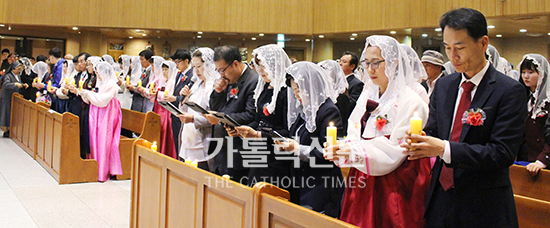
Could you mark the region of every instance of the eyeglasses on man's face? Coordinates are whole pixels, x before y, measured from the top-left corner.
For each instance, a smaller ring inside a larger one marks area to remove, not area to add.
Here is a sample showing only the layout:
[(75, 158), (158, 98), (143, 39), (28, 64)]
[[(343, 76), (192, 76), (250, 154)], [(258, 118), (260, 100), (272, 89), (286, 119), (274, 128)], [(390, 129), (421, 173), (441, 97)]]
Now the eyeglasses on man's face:
[(224, 74), (227, 69), (233, 64), (233, 62), (224, 68), (220, 70), (221, 69), (216, 69), (217, 72), (221, 74)]

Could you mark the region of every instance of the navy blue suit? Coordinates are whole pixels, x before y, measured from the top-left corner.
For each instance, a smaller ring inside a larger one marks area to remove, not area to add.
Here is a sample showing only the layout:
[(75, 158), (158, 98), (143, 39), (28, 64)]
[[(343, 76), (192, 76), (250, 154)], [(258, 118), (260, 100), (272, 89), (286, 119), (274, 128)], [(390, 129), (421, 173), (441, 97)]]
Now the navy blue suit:
[[(444, 192), (438, 179), (443, 165), (443, 159), (438, 158), (433, 168), (431, 182), (427, 197), (427, 202), (425, 215), (428, 227), (518, 227), (515, 205), (509, 174), (509, 166), (513, 164), (523, 140), (524, 122), (526, 115), (526, 101), (525, 89), (520, 83), (497, 71), (491, 64), (482, 80), (478, 86), (469, 109), (481, 108), (487, 114), (482, 126), (472, 126), (464, 123), (459, 142), (450, 142), (451, 154), (451, 163), (446, 166), (454, 168), (454, 188)], [(440, 139), (449, 140), (453, 119), (454, 109), (462, 76), (459, 72), (438, 79), (431, 97), (429, 118), (424, 130), (426, 134)]]
[[(180, 92), (184, 87), (190, 83), (193, 75), (193, 69), (191, 68), (185, 73), (185, 77), (182, 77), (183, 72), (178, 73), (176, 77), (176, 83), (175, 81), (174, 91), (172, 95), (176, 97), (176, 101), (172, 102), (175, 107), (179, 107), (185, 96), (180, 96)], [(179, 157), (180, 145), (180, 133), (182, 124), (178, 116), (171, 115), (171, 124), (176, 151)]]

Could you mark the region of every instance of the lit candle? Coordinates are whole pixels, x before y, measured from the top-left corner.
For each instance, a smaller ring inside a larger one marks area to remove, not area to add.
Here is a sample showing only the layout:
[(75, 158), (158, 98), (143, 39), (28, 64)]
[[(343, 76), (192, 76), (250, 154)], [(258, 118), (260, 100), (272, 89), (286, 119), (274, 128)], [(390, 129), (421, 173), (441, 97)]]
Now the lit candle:
[(156, 141), (152, 143), (154, 144), (151, 145), (151, 150), (155, 151), (156, 153), (158, 148), (157, 146), (157, 142)]
[(36, 94), (37, 102), (40, 97), (40, 92), (37, 92)]
[(71, 85), (73, 86), (77, 86), (75, 84), (75, 80), (73, 80), (75, 79), (71, 80)]
[(167, 90), (163, 91), (166, 93), (164, 93), (165, 97), (166, 100), (166, 97), (170, 96), (169, 95), (169, 91)]
[[(410, 131), (411, 135), (414, 134), (421, 135), (422, 129), (422, 119), (419, 117), (418, 116), (417, 112), (415, 112), (413, 117), (410, 118)], [(416, 143), (416, 140), (410, 140), (414, 143)], [(414, 150), (414, 147), (413, 149), (410, 150)]]
[(37, 83), (41, 83), (41, 79), (39, 77), (35, 78), (37, 79)]
[(48, 81), (47, 85), (49, 90), (50, 87), (51, 89), (52, 83), (51, 85), (51, 81)]
[(230, 180), (230, 176), (226, 174), (225, 174), (221, 177), (228, 180)]
[(126, 84), (130, 84), (130, 78), (128, 75), (126, 78)]
[(138, 86), (136, 87), (142, 87), (142, 81), (140, 79), (138, 82)]
[(191, 165), (195, 167), (198, 167), (198, 162), (196, 160), (192, 162)]
[(154, 92), (155, 84), (154, 82), (151, 82), (150, 87), (150, 93), (153, 93)]
[(67, 84), (68, 85), (70, 81), (68, 80), (71, 80), (67, 77), (66, 79), (65, 77), (65, 84)]
[(192, 161), (190, 158), (186, 158), (188, 159), (185, 159), (185, 163), (189, 165), (191, 165)]
[(330, 122), (329, 126), (327, 128), (327, 136), (326, 143), (327, 141), (327, 146), (336, 145), (337, 137), (337, 128), (335, 127), (333, 122)]
[(116, 75), (118, 79), (120, 73), (118, 72), (116, 72)]
[(83, 89), (83, 87), (84, 81), (80, 80), (79, 83), (79, 91), (82, 91)]

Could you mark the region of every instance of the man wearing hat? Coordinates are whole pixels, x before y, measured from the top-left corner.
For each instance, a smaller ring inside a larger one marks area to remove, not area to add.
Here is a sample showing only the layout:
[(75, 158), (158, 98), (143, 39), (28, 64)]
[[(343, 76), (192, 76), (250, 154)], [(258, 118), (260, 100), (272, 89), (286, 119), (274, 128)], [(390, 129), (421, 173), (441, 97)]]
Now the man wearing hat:
[(423, 53), (421, 60), (427, 74), (428, 79), (421, 83), (426, 90), (430, 97), (435, 86), (436, 80), (443, 76), (444, 76), (444, 69), (443, 65), (444, 63), (442, 54), (436, 51), (432, 50), (428, 50)]

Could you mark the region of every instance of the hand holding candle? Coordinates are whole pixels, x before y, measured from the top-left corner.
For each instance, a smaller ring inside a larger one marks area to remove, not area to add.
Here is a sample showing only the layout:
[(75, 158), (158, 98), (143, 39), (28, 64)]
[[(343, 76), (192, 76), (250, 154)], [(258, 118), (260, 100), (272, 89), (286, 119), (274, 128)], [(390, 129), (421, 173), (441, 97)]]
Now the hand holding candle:
[(329, 146), (336, 145), (337, 143), (337, 128), (335, 127), (333, 122), (330, 122), (329, 126), (327, 128), (327, 137), (326, 142), (328, 147)]
[(126, 84), (130, 84), (130, 78), (128, 75), (126, 78)]
[(142, 81), (140, 80), (139, 79), (137, 87), (142, 87)]
[(65, 84), (69, 84), (70, 83), (70, 79), (68, 78), (69, 77), (65, 78)]
[[(422, 120), (419, 116), (418, 118), (418, 114), (415, 112), (413, 117), (410, 118), (410, 132), (411, 136), (413, 134), (421, 135), (422, 133)], [(416, 141), (412, 139), (413, 143), (416, 143)]]
[(84, 81), (80, 80), (79, 83), (79, 90), (80, 92), (84, 89), (83, 88)]

